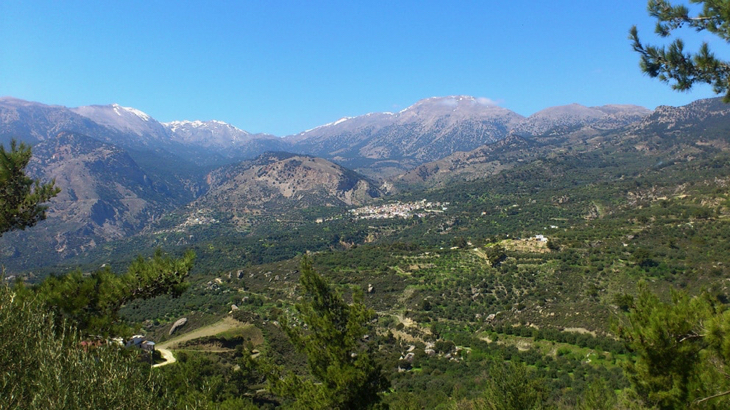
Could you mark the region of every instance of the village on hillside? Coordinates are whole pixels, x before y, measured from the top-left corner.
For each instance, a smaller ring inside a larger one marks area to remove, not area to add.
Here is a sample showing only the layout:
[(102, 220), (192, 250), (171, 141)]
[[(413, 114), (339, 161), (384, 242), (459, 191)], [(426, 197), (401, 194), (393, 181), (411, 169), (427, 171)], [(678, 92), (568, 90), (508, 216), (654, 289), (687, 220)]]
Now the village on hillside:
[(424, 217), (428, 213), (439, 213), (448, 210), (449, 202), (429, 202), (425, 199), (420, 201), (403, 203), (398, 201), (377, 206), (365, 206), (347, 211), (357, 219), (382, 219)]

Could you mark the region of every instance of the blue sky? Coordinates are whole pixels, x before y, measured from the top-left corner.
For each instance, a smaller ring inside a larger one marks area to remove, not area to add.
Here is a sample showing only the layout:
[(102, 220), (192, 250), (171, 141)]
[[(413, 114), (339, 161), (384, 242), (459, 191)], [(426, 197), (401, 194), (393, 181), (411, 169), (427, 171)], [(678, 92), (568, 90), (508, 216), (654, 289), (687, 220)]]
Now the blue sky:
[[(344, 117), (382, 111), (398, 111), (426, 97), (464, 94), (486, 98), (525, 116), (551, 106), (577, 103), (589, 106), (617, 103), (641, 105), (652, 109), (659, 105), (681, 105), (714, 95), (709, 87), (699, 87), (688, 93), (678, 93), (639, 72), (638, 59), (627, 39), (629, 28), (636, 23), (644, 40), (660, 43), (653, 34), (654, 22), (646, 13), (646, 1), (507, 1), (232, 1), (208, 2), (170, 1), (64, 1), (0, 0), (0, 94), (50, 104), (70, 106), (117, 103), (141, 109), (160, 121), (219, 119), (251, 132), (264, 132), (282, 136), (295, 133)], [(689, 46), (694, 50), (700, 40), (710, 41), (722, 56), (727, 47), (709, 35), (687, 34)]]

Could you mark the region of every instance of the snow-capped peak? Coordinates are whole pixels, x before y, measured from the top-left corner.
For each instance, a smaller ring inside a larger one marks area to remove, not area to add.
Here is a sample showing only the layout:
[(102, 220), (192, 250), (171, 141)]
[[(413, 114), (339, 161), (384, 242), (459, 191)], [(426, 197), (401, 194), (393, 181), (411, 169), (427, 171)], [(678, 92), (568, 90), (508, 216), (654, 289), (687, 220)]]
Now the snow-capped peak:
[(125, 111), (134, 115), (135, 115), (145, 121), (149, 121), (151, 118), (149, 115), (137, 109), (130, 107), (123, 107), (116, 103), (112, 105), (114, 110), (117, 115), (122, 116), (122, 111)]

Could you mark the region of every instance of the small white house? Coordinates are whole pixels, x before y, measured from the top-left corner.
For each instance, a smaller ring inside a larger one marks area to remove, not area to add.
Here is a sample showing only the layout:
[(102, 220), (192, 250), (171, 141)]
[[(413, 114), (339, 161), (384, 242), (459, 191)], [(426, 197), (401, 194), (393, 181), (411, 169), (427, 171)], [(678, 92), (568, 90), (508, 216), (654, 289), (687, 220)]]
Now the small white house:
[(125, 347), (141, 347), (141, 344), (145, 341), (145, 337), (142, 335), (135, 335), (128, 339), (125, 345)]
[(150, 352), (154, 352), (155, 348), (155, 343), (151, 341), (143, 341), (140, 345), (139, 347), (143, 350)]

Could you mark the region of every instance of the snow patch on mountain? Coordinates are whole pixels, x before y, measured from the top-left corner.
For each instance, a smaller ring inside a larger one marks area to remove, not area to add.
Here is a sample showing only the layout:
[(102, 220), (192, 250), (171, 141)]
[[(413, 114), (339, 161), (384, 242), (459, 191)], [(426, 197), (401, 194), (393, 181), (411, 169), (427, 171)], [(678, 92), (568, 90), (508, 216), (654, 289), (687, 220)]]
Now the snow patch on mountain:
[(123, 107), (116, 103), (111, 106), (115, 109), (114, 110), (119, 116), (123, 116), (122, 112), (127, 112), (135, 115), (140, 118), (144, 121), (150, 121), (151, 117), (147, 114), (137, 109), (130, 107)]
[(240, 135), (250, 135), (250, 133), (225, 122), (217, 120), (204, 121), (198, 120), (191, 121), (187, 120), (183, 120), (181, 121), (173, 121), (161, 124), (166, 128), (173, 133), (180, 131), (194, 129), (199, 129), (204, 128), (212, 131), (215, 130), (232, 133)]
[(298, 134), (299, 135), (305, 134), (315, 130), (328, 127), (337, 125), (342, 123), (355, 117), (343, 117), (336, 121), (324, 124), (304, 131)]
[(96, 123), (123, 133), (136, 135), (136, 139), (144, 144), (150, 143), (153, 141), (164, 141), (166, 138), (166, 132), (160, 123), (145, 113), (137, 109), (129, 107), (124, 107), (118, 104), (112, 104), (110, 105), (99, 105), (83, 106), (69, 109), (73, 112), (82, 116), (90, 119)]

